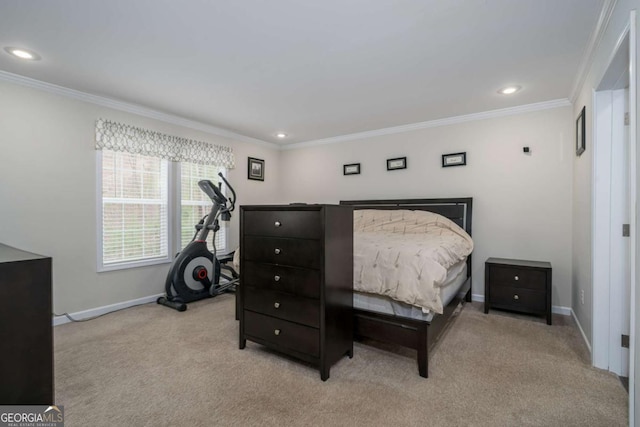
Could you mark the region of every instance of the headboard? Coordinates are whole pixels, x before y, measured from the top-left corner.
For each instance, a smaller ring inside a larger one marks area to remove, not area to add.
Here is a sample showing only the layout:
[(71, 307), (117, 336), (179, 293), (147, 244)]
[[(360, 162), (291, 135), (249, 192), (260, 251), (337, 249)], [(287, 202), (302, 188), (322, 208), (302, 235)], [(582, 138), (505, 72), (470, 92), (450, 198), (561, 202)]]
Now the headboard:
[[(409, 199), (387, 200), (368, 200), (340, 201), (340, 205), (351, 205), (355, 209), (375, 209), (379, 210), (390, 209), (395, 210), (402, 209), (430, 211), (443, 216), (451, 220), (461, 227), (472, 237), (472, 197), (467, 198), (451, 198), (429, 199)], [(471, 278), (472, 266), (472, 255), (470, 254), (467, 259), (467, 276)]]
[(430, 211), (443, 216), (451, 220), (461, 227), (471, 236), (472, 234), (472, 198), (443, 198), (439, 199), (411, 199), (389, 200), (368, 200), (340, 201), (340, 205), (350, 205), (357, 209), (375, 209), (380, 210), (391, 209), (395, 210), (400, 209)]

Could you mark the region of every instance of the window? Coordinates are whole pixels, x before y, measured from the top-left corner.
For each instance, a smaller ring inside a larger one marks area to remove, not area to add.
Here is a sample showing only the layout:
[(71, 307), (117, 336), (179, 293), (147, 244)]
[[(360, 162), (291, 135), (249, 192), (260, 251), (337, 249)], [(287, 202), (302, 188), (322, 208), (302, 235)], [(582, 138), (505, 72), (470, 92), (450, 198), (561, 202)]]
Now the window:
[[(225, 173), (225, 168), (210, 165), (206, 165), (184, 162), (180, 164), (181, 172), (181, 195), (180, 248), (184, 248), (192, 239), (195, 233), (195, 225), (199, 222), (202, 217), (210, 212), (212, 204), (211, 199), (198, 187), (198, 181), (205, 179), (210, 179), (215, 185), (220, 180), (218, 176), (219, 172)], [(218, 255), (226, 252), (226, 228), (227, 222), (219, 221), (220, 229), (216, 234), (216, 247)], [(207, 242), (209, 250), (213, 250), (213, 232), (210, 232)]]
[(102, 206), (101, 210), (102, 254), (102, 269), (120, 265), (143, 264), (167, 261), (169, 252), (169, 237), (168, 223), (169, 205), (168, 201), (169, 165), (167, 160), (128, 153), (102, 150)]
[[(100, 209), (101, 240), (98, 270), (111, 270), (167, 262), (174, 258), (169, 255), (178, 252), (192, 240), (196, 225), (202, 217), (210, 212), (212, 203), (208, 196), (198, 187), (198, 180), (208, 179), (215, 183), (219, 181), (218, 172), (226, 173), (224, 166), (202, 165), (188, 162), (176, 163), (158, 158), (107, 150), (101, 150), (101, 179), (102, 193)], [(180, 166), (180, 204), (176, 206), (170, 205), (170, 182), (174, 180)], [(227, 222), (220, 221), (220, 229), (216, 234), (216, 247), (218, 254), (226, 252)], [(179, 247), (172, 248), (169, 237), (174, 236), (169, 218), (179, 209)], [(207, 242), (209, 249), (213, 250), (213, 233), (210, 232)]]
[[(209, 213), (212, 203), (197, 185), (199, 180), (208, 179), (218, 183), (218, 173), (234, 168), (235, 162), (232, 148), (165, 134), (103, 119), (97, 119), (96, 124), (97, 175), (98, 271), (113, 270), (169, 262), (192, 239), (196, 225), (203, 216)], [(226, 252), (226, 222), (220, 222), (221, 227), (216, 236), (216, 247), (220, 254)], [(214, 247), (210, 238), (208, 247)], [(210, 166), (199, 165), (203, 162)]]

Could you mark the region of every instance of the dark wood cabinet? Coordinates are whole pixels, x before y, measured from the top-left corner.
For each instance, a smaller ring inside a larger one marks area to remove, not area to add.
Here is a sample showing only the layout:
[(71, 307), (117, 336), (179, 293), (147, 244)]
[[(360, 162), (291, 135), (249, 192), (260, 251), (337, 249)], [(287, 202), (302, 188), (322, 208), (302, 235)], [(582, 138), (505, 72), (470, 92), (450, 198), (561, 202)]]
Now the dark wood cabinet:
[(496, 258), (489, 258), (485, 264), (485, 314), (492, 308), (502, 309), (525, 313), (542, 315), (546, 317), (547, 324), (552, 325), (551, 299), (552, 287), (552, 268), (549, 262), (532, 261)]
[(2, 350), (0, 354), (0, 405), (54, 405), (52, 308), (51, 283), (52, 263), (51, 258), (26, 252), (0, 244), (0, 293), (3, 297), (0, 301), (0, 341)]
[(241, 207), (240, 222), (241, 241), (240, 246), (240, 275), (242, 282), (239, 291), (240, 349), (245, 348), (247, 339), (317, 365), (323, 380), (329, 379), (330, 366), (345, 355), (353, 356), (353, 212), (350, 206), (322, 205), (261, 205)]

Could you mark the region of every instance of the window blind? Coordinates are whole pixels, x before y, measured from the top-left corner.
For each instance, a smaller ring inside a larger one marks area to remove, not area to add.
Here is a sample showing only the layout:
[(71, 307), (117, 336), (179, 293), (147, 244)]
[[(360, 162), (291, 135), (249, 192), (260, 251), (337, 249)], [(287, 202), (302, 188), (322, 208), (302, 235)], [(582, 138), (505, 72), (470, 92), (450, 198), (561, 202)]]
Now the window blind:
[[(212, 204), (211, 199), (198, 187), (198, 181), (205, 179), (211, 180), (215, 184), (219, 182), (218, 172), (225, 174), (226, 170), (221, 166), (203, 165), (194, 163), (182, 162), (181, 167), (181, 248), (184, 248), (192, 239), (195, 233), (195, 226), (202, 217), (210, 212)], [(227, 222), (219, 221), (220, 229), (216, 234), (215, 243), (218, 254), (227, 252), (226, 243)], [(211, 232), (208, 237), (207, 242), (210, 251), (213, 249), (213, 233)]]
[(126, 262), (168, 258), (168, 161), (159, 158), (106, 150), (102, 151), (102, 242), (103, 262), (105, 266)]

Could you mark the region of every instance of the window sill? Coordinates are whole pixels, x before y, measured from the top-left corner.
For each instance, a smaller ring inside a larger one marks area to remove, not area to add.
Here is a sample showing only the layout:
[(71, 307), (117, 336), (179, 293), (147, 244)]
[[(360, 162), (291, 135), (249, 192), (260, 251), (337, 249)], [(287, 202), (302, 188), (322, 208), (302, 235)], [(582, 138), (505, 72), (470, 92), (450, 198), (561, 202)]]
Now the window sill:
[(136, 268), (170, 263), (174, 260), (167, 257), (168, 258), (157, 259), (153, 259), (138, 261), (124, 262), (115, 264), (103, 265), (99, 265), (97, 269), (98, 273)]

